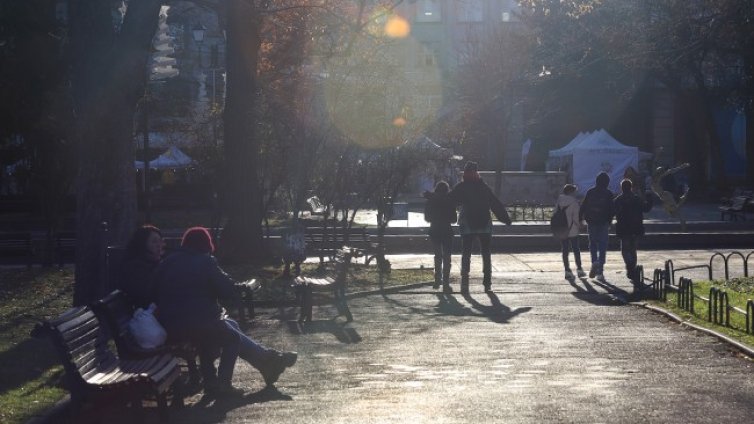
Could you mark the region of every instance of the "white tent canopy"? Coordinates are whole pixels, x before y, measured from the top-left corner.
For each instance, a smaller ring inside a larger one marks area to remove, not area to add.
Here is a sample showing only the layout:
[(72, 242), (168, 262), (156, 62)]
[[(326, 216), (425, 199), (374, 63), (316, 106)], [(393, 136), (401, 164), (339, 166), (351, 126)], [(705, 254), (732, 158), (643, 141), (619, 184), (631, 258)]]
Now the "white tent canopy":
[(564, 147), (549, 152), (549, 158), (558, 158), (561, 164), (560, 168), (569, 172), (573, 183), (577, 185), (579, 192), (583, 194), (588, 189), (594, 185), (596, 176), (601, 172), (607, 172), (611, 179), (609, 189), (614, 192), (619, 192), (620, 183), (627, 168), (632, 167), (638, 171), (639, 151), (637, 147), (624, 145), (611, 136), (607, 131), (601, 129), (590, 133), (580, 133)]
[[(165, 169), (184, 168), (193, 164), (193, 160), (176, 146), (171, 146), (169, 149), (155, 159), (150, 161), (149, 164), (150, 169)], [(135, 161), (135, 167), (138, 169), (144, 169), (144, 161)]]

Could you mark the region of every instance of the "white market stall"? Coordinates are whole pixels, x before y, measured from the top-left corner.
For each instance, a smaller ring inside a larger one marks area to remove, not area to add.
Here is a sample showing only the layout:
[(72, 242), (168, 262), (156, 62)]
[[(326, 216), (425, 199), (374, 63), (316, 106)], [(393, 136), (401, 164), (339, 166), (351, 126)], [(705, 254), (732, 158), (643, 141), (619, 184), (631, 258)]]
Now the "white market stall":
[[(191, 166), (193, 163), (193, 159), (180, 150), (177, 146), (171, 146), (169, 149), (155, 159), (150, 161), (149, 164), (150, 169), (168, 169), (185, 168)], [(144, 169), (144, 161), (135, 161), (135, 165), (136, 169)]]
[(611, 136), (607, 131), (602, 129), (589, 133), (580, 133), (564, 147), (549, 152), (548, 169), (568, 172), (573, 183), (577, 185), (579, 193), (583, 194), (594, 185), (596, 176), (601, 172), (607, 172), (610, 177), (610, 190), (616, 193), (620, 191), (620, 184), (625, 171), (629, 166), (638, 171), (639, 151), (637, 147), (624, 145)]

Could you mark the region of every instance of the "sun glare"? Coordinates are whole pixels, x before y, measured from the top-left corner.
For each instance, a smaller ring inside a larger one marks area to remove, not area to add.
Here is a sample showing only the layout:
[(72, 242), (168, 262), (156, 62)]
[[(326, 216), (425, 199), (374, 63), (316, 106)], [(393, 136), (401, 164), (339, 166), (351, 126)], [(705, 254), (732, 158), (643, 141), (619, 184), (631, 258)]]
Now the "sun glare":
[(392, 16), (386, 21), (384, 29), (386, 35), (391, 38), (405, 38), (409, 36), (410, 32), (410, 25), (407, 20), (399, 16)]
[(393, 121), (393, 125), (397, 127), (402, 127), (406, 125), (407, 123), (406, 119), (402, 117), (398, 116), (400, 117), (396, 117)]

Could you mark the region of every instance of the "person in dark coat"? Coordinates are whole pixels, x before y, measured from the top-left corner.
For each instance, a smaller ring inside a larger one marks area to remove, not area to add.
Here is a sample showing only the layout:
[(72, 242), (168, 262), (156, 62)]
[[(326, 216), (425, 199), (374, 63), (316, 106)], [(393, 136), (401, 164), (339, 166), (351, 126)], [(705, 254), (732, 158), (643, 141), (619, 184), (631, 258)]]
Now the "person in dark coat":
[(164, 253), (164, 243), (161, 232), (156, 226), (144, 225), (134, 232), (126, 246), (123, 258), (119, 268), (119, 276), (116, 287), (127, 295), (135, 307), (145, 309), (154, 301), (150, 283), (152, 273), (159, 263)]
[(433, 245), (434, 259), (434, 289), (438, 288), (442, 282), (444, 293), (452, 293), (449, 281), (451, 266), (451, 260), (452, 244), (454, 235), (451, 224), (457, 222), (457, 217), (455, 205), (448, 196), (449, 186), (445, 181), (440, 181), (435, 186), (434, 191), (434, 195), (429, 198), (425, 204), (424, 217), (426, 221), (430, 223), (429, 233), (430, 239)]
[(585, 220), (588, 226), (589, 246), (592, 264), (589, 274), (590, 278), (596, 278), (599, 280), (604, 280), (603, 274), (607, 248), (609, 237), (608, 231), (614, 215), (613, 193), (608, 188), (610, 178), (607, 173), (602, 172), (596, 176), (596, 185), (588, 190), (582, 203), (579, 214), (579, 220)]
[(633, 186), (632, 181), (628, 179), (624, 179), (621, 184), (622, 193), (615, 198), (614, 203), (616, 220), (615, 229), (617, 237), (621, 240), (621, 252), (626, 268), (626, 275), (635, 284), (639, 282), (639, 275), (637, 271), (637, 239), (644, 234), (643, 213), (649, 212), (652, 207), (652, 200), (651, 196), (645, 196), (645, 201), (633, 192)]
[(490, 212), (492, 211), (501, 222), (510, 225), (511, 221), (504, 206), (491, 189), (480, 177), (477, 163), (469, 161), (465, 166), (462, 181), (455, 186), (449, 194), (450, 199), (461, 207), (458, 221), (462, 238), (461, 285), (461, 292), (467, 295), (468, 289), (470, 266), (470, 258), (474, 239), (479, 239), (483, 264), (483, 283), (485, 292), (491, 292), (491, 256), (490, 247), (492, 231), (492, 223)]
[[(284, 370), (296, 362), (297, 356), (296, 352), (280, 352), (261, 345), (242, 332), (237, 323), (227, 317), (221, 304), (229, 306), (236, 302), (238, 296), (233, 279), (221, 269), (212, 255), (214, 248), (209, 232), (203, 226), (187, 229), (182, 239), (181, 248), (164, 259), (153, 274), (159, 320), (166, 330), (170, 339), (177, 342), (186, 341), (199, 347), (200, 371), (204, 380), (205, 391), (210, 395), (234, 395), (242, 393), (241, 389), (234, 388), (231, 383), (235, 362), (239, 356), (260, 371), (267, 385), (273, 384)], [(219, 366), (215, 375), (214, 359), (218, 350), (221, 352)]]

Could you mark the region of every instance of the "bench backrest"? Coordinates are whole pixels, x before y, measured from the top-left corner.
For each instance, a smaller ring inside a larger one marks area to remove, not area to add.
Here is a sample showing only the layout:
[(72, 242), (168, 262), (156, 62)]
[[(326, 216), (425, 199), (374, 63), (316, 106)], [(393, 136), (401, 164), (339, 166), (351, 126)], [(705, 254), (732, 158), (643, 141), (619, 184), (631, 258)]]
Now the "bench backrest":
[(745, 205), (749, 199), (745, 196), (737, 196), (732, 199), (731, 206), (729, 206), (733, 209), (743, 209)]
[(69, 309), (54, 320), (42, 322), (42, 328), (52, 341), (62, 360), (69, 383), (73, 385), (86, 385), (85, 378), (89, 373), (107, 366), (116, 362), (117, 358), (108, 346), (108, 340), (97, 317), (89, 307), (82, 306)]
[(120, 357), (128, 357), (138, 351), (142, 351), (132, 336), (128, 326), (135, 310), (135, 307), (128, 298), (126, 294), (119, 290), (115, 290), (108, 295), (94, 303), (92, 307), (101, 320), (105, 322), (110, 330), (111, 335), (116, 345)]

